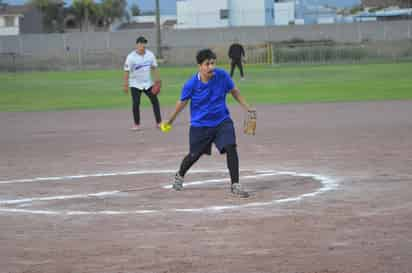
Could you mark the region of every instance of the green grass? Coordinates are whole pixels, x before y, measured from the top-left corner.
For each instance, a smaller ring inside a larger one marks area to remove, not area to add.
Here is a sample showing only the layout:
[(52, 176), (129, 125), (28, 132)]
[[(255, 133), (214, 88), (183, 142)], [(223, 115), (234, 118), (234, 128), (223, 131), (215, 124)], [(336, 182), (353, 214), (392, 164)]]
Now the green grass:
[[(412, 100), (412, 78), (410, 74), (412, 70), (412, 63), (393, 63), (389, 64), (301, 65), (271, 67), (267, 66), (246, 66), (246, 81), (240, 81), (236, 70), (235, 80), (248, 101), (253, 104), (268, 104), (322, 102), (389, 100)], [(39, 111), (77, 109), (120, 108), (130, 107), (130, 96), (125, 95), (122, 91), (122, 70), (114, 71), (45, 72), (7, 73), (0, 74), (0, 111)], [(161, 73), (163, 84), (162, 92), (160, 96), (161, 106), (167, 106), (174, 105), (179, 96), (181, 88), (186, 79), (196, 71), (196, 67), (161, 67)], [(143, 96), (142, 102), (143, 106), (149, 106), (149, 101)], [(234, 101), (229, 99), (230, 104)]]

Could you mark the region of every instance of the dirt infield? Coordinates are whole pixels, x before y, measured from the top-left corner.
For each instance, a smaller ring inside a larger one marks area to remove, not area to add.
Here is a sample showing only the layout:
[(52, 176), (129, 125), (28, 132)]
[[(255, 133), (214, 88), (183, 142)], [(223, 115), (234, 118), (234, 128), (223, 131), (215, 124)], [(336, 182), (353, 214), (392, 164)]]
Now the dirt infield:
[[(237, 129), (242, 183), (253, 193), (249, 199), (238, 199), (230, 196), (226, 159), (215, 151), (211, 157), (203, 157), (186, 178), (186, 189), (179, 193), (167, 188), (188, 147), (187, 112), (181, 116), (172, 132), (163, 134), (155, 128), (151, 108), (142, 112), (143, 130), (139, 132), (128, 131), (132, 114), (125, 110), (18, 113), (0, 113), (0, 273), (89, 273), (144, 272), (148, 273), (185, 272), (212, 273), (216, 272), (343, 273), (408, 273), (412, 271), (412, 101), (400, 102), (339, 103), (266, 106), (258, 106), (258, 128), (256, 137), (244, 136), (240, 131), (243, 115), (238, 107), (230, 106)], [(162, 109), (165, 115), (172, 109)]]

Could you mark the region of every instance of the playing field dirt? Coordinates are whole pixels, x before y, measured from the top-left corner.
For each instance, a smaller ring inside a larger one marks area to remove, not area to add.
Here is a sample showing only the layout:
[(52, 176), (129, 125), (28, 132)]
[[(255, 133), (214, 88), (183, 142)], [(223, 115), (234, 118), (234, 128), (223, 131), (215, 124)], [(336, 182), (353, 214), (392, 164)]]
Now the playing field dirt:
[[(142, 112), (143, 130), (139, 132), (129, 131), (131, 114), (126, 110), (99, 110), (52, 112), (0, 112), (0, 273), (118, 273), (211, 272), (348, 273), (410, 273), (412, 267), (412, 101), (389, 101), (385, 102), (366, 102), (257, 106), (258, 115), (257, 136), (244, 136), (241, 131), (243, 115), (238, 106), (230, 105), (237, 131), (242, 184), (252, 193), (248, 200), (231, 197), (225, 157), (214, 151), (211, 157), (203, 156), (186, 177), (186, 188), (180, 193), (169, 188), (181, 160), (188, 151), (188, 131), (187, 112), (181, 116), (171, 132), (164, 134), (155, 128), (151, 108)], [(162, 110), (164, 115), (171, 112), (171, 108)]]

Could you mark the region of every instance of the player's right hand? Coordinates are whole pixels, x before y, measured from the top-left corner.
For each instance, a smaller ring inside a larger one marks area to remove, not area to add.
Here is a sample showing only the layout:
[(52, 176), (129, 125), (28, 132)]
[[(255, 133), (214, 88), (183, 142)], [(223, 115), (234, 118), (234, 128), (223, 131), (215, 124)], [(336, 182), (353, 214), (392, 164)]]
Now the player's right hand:
[(172, 129), (172, 125), (168, 122), (163, 122), (160, 124), (160, 128), (162, 132), (167, 133)]
[(129, 88), (128, 84), (124, 84), (123, 86), (123, 90), (127, 95), (128, 93)]

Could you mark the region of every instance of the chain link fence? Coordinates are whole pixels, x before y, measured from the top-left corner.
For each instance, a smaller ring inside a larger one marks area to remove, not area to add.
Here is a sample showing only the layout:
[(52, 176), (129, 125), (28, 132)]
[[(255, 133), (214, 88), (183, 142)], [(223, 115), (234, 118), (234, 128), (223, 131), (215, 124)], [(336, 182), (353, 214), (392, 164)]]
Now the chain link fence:
[(275, 64), (286, 63), (328, 63), (363, 62), (386, 61), (401, 61), (412, 60), (412, 41), (408, 40), (402, 41), (382, 41), (355, 43), (337, 43), (328, 40), (314, 41), (307, 42), (303, 41), (295, 42), (271, 43), (271, 51), (269, 52), (271, 63)]

